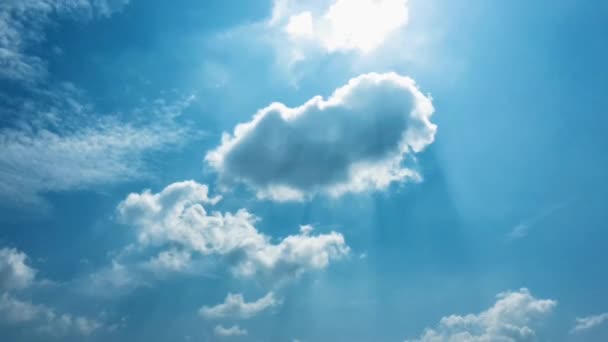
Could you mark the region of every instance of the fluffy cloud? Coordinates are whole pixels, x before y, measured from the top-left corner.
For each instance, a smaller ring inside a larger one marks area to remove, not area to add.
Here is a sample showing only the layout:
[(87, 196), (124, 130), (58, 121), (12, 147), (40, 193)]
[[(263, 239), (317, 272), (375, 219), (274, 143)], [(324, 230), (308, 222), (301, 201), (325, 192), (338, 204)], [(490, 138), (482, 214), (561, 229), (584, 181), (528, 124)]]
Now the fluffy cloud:
[(46, 75), (46, 63), (40, 58), (26, 53), (27, 48), (32, 44), (45, 40), (44, 27), (51, 23), (55, 17), (74, 17), (80, 19), (84, 18), (107, 17), (127, 4), (130, 0), (84, 0), (76, 1), (54, 0), (5, 0), (0, 5), (0, 79), (6, 79), (31, 82)]
[(297, 276), (307, 271), (323, 269), (332, 261), (342, 258), (350, 252), (342, 235), (335, 232), (318, 235), (311, 235), (311, 229), (303, 229), (300, 234), (288, 236), (275, 245), (270, 238), (257, 230), (254, 225), (258, 219), (243, 208), (235, 213), (208, 212), (205, 207), (212, 206), (219, 201), (220, 197), (209, 197), (208, 186), (191, 181), (185, 181), (171, 184), (157, 194), (148, 190), (141, 193), (133, 193), (120, 203), (117, 209), (119, 219), (126, 224), (134, 226), (137, 230), (138, 242), (141, 247), (151, 246), (156, 247), (173, 246), (200, 256), (209, 256), (222, 257), (230, 263), (232, 272), (238, 276), (251, 276), (257, 274), (284, 277)]
[(509, 342), (528, 341), (534, 338), (536, 332), (529, 326), (533, 320), (540, 318), (552, 312), (557, 303), (556, 301), (547, 299), (535, 299), (527, 289), (520, 289), (520, 291), (500, 293), (497, 301), (491, 308), (478, 314), (469, 314), (464, 316), (453, 315), (442, 318), (437, 328), (426, 330), (419, 339), (412, 340), (411, 342), (488, 342), (493, 341)]
[(0, 251), (0, 289), (8, 290), (13, 289), (20, 289), (28, 287), (33, 283), (35, 277), (36, 271), (26, 264), (27, 259), (27, 255), (15, 249), (3, 248)]
[(198, 311), (200, 315), (206, 318), (218, 319), (219, 318), (248, 319), (258, 314), (267, 309), (275, 307), (281, 304), (281, 300), (276, 299), (273, 292), (269, 292), (267, 295), (253, 302), (246, 302), (242, 294), (235, 294), (229, 293), (225, 299), (225, 302), (212, 307), (204, 306)]
[(572, 332), (580, 332), (594, 328), (608, 321), (608, 313), (604, 313), (602, 314), (589, 316), (581, 318), (576, 318), (576, 325), (573, 327)]
[(345, 86), (338, 89), (326, 100), (319, 96), (314, 97), (300, 107), (290, 108), (280, 103), (274, 103), (260, 110), (251, 121), (237, 125), (232, 134), (224, 134), (221, 145), (206, 155), (206, 160), (220, 175), (223, 182), (242, 182), (256, 190), (258, 197), (276, 200), (301, 200), (318, 193), (336, 196), (349, 192), (359, 192), (376, 189), (384, 189), (392, 183), (422, 178), (416, 170), (404, 166), (406, 158), (420, 152), (435, 140), (436, 126), (429, 121), (434, 109), (430, 98), (421, 93), (413, 80), (394, 73), (379, 74), (371, 73), (352, 78)]
[(0, 298), (0, 322), (13, 325), (30, 323), (35, 325), (37, 330), (55, 336), (62, 336), (75, 334), (87, 336), (102, 328), (103, 324), (98, 321), (79, 316), (75, 316), (64, 313), (59, 313), (47, 306), (34, 304), (30, 302), (22, 301), (5, 292)]
[(408, 23), (408, 8), (407, 0), (338, 0), (332, 1), (327, 9), (315, 15), (315, 6), (310, 6), (310, 10), (302, 10), (303, 6), (297, 6), (287, 1), (275, 1), (275, 11), (270, 25), (282, 25), (289, 38), (299, 43), (307, 43), (319, 46), (330, 53), (340, 51), (354, 50), (364, 52), (369, 52), (377, 48), (385, 42), (390, 35)]
[(248, 332), (247, 330), (241, 328), (237, 325), (227, 328), (221, 325), (217, 325), (214, 329), (214, 334), (217, 336), (223, 337), (240, 336), (245, 336), (249, 333)]

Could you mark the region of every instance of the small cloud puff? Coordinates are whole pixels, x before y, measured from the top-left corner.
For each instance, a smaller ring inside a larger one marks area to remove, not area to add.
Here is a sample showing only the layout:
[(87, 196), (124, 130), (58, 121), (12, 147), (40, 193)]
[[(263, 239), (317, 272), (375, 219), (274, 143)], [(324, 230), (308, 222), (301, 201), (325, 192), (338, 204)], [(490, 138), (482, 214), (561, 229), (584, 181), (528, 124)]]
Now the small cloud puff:
[(421, 337), (409, 342), (437, 342), (460, 341), (501, 341), (510, 342), (527, 341), (535, 335), (535, 331), (529, 326), (533, 320), (551, 313), (557, 304), (555, 300), (545, 299), (537, 299), (531, 295), (528, 289), (523, 288), (518, 291), (500, 293), (496, 302), (492, 307), (478, 314), (469, 314), (464, 316), (453, 315), (442, 318), (436, 329), (427, 328)]
[(577, 333), (591, 329), (603, 324), (608, 321), (608, 312), (601, 314), (597, 315), (593, 315), (581, 318), (576, 318), (576, 324), (573, 328), (571, 332), (573, 333)]
[(253, 302), (246, 302), (242, 294), (235, 294), (229, 293), (226, 297), (224, 303), (222, 303), (212, 307), (204, 306), (199, 310), (199, 314), (205, 318), (214, 319), (224, 318), (241, 319), (248, 319), (268, 309), (281, 305), (283, 301), (276, 299), (273, 292), (270, 292), (263, 297)]
[(237, 325), (227, 328), (221, 325), (217, 325), (214, 329), (214, 333), (216, 336), (223, 337), (244, 336), (248, 334), (247, 330), (241, 328)]
[(353, 78), (344, 86), (338, 89), (326, 100), (319, 96), (314, 97), (300, 107), (290, 108), (280, 103), (274, 103), (258, 112), (251, 121), (237, 125), (232, 134), (225, 134), (219, 147), (207, 153), (206, 160), (219, 174), (223, 184), (243, 183), (255, 190), (258, 197), (281, 201), (303, 200), (320, 193), (335, 197), (343, 194), (385, 189), (391, 184), (412, 181), (419, 181), (422, 177), (417, 171), (404, 165), (406, 159), (420, 152), (433, 142), (437, 128), (429, 119), (434, 111), (431, 99), (420, 92), (413, 79), (393, 73), (380, 74), (370, 73)]
[(27, 255), (24, 253), (12, 248), (2, 248), (0, 251), (0, 290), (22, 289), (30, 286), (33, 282), (37, 271), (26, 264), (27, 259)]

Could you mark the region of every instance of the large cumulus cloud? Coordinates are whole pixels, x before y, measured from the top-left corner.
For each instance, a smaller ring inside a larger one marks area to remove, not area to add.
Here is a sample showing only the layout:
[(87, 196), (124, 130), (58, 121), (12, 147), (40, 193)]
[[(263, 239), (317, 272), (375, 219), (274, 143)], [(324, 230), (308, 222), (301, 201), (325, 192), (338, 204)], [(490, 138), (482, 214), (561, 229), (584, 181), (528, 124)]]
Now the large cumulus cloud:
[(435, 140), (436, 126), (429, 120), (434, 111), (431, 99), (423, 94), (412, 79), (393, 73), (380, 74), (370, 73), (353, 78), (345, 86), (338, 88), (327, 100), (318, 95), (299, 107), (290, 108), (280, 103), (274, 103), (256, 113), (251, 121), (237, 125), (232, 134), (225, 133), (219, 146), (206, 154), (206, 160), (219, 174), (224, 183), (242, 182), (254, 189), (259, 197), (277, 200), (301, 200), (318, 193), (339, 196), (345, 193), (384, 189), (392, 183), (420, 179), (420, 174), (415, 170), (404, 165), (407, 157), (420, 152)]

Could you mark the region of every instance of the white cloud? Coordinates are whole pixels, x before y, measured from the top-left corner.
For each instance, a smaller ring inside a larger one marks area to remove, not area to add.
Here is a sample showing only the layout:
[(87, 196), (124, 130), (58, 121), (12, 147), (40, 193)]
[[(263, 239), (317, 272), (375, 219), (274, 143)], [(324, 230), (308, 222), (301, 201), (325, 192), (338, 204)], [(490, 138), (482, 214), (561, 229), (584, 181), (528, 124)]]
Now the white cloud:
[(112, 260), (111, 265), (88, 275), (83, 279), (77, 280), (77, 286), (85, 293), (90, 295), (106, 297), (119, 295), (129, 292), (135, 288), (146, 285), (145, 281), (141, 277), (141, 275), (123, 264), (116, 260)]
[(51, 23), (56, 17), (81, 18), (107, 17), (119, 10), (129, 2), (129, 0), (82, 0), (76, 1), (54, 0), (5, 0), (0, 5), (0, 78), (29, 82), (36, 81), (46, 75), (46, 62), (39, 57), (30, 55), (25, 51), (31, 45), (45, 40), (44, 28)]
[(596, 327), (608, 321), (608, 313), (604, 313), (602, 314), (589, 316), (581, 318), (576, 318), (576, 324), (571, 331), (576, 333), (588, 330)]
[(26, 254), (15, 249), (3, 248), (0, 251), (0, 289), (8, 290), (11, 289), (21, 289), (29, 287), (33, 282), (37, 271), (26, 264), (27, 258)]
[(96, 185), (123, 182), (148, 176), (144, 166), (146, 153), (165, 149), (168, 146), (175, 145), (186, 139), (187, 133), (184, 129), (176, 126), (172, 119), (180, 112), (189, 106), (193, 98), (178, 101), (174, 104), (157, 103), (145, 110), (152, 121), (148, 123), (126, 123), (113, 116), (109, 116), (99, 119), (75, 98), (67, 98), (68, 105), (41, 110), (42, 104), (35, 104), (27, 123), (20, 123), (15, 127), (0, 128), (0, 199), (10, 199), (10, 202), (41, 203), (40, 195), (48, 192), (90, 188)]
[(293, 43), (300, 44), (314, 44), (322, 48), (329, 53), (354, 50), (366, 53), (376, 49), (380, 46), (394, 33), (407, 24), (408, 20), (408, 0), (336, 0), (329, 2), (304, 2), (307, 6), (290, 1), (279, 0), (275, 2), (273, 16), (269, 22), (270, 26), (284, 25), (284, 30)]
[(0, 298), (0, 322), (12, 325), (32, 323), (36, 326), (35, 330), (55, 336), (62, 336), (75, 334), (87, 336), (102, 328), (103, 324), (99, 321), (80, 316), (74, 316), (69, 314), (56, 312), (55, 310), (46, 306), (34, 304), (30, 302), (22, 301), (5, 292)]
[(61, 336), (73, 334), (88, 335), (103, 327), (102, 322), (84, 317), (58, 312), (54, 309), (47, 306), (20, 300), (9, 292), (30, 287), (34, 284), (36, 271), (26, 264), (28, 258), (26, 254), (15, 249), (3, 248), (0, 251), (0, 290), (4, 290), (0, 299), (0, 323), (11, 325), (33, 324), (35, 330), (55, 336)]
[(334, 232), (314, 236), (308, 231), (286, 237), (277, 244), (273, 244), (270, 238), (257, 230), (254, 225), (258, 219), (243, 208), (235, 213), (208, 212), (205, 206), (211, 206), (218, 202), (220, 197), (209, 197), (208, 186), (192, 181), (186, 181), (171, 184), (157, 194), (147, 190), (141, 193), (131, 193), (117, 208), (119, 218), (123, 223), (134, 226), (137, 230), (139, 246), (148, 247), (178, 246), (199, 256), (207, 256), (224, 257), (225, 261), (230, 263), (231, 271), (238, 276), (252, 276), (256, 274), (283, 277), (297, 276), (305, 272), (323, 269), (332, 261), (342, 258), (350, 252), (342, 235)]
[(534, 321), (551, 313), (557, 304), (555, 300), (545, 299), (535, 299), (527, 289), (520, 289), (519, 291), (500, 293), (496, 302), (492, 307), (478, 314), (469, 314), (464, 316), (454, 315), (443, 317), (435, 329), (426, 329), (419, 339), (411, 340), (411, 342), (509, 342), (529, 341), (535, 337), (535, 332), (530, 326)]
[(393, 183), (399, 183), (408, 180), (418, 181), (422, 178), (417, 171), (403, 165), (407, 157), (412, 157), (433, 142), (437, 127), (429, 120), (434, 111), (431, 99), (420, 92), (413, 79), (392, 73), (381, 74), (371, 73), (352, 78), (345, 86), (338, 89), (326, 100), (319, 96), (314, 97), (300, 107), (290, 108), (280, 103), (274, 103), (256, 113), (251, 121), (237, 125), (232, 134), (225, 133), (220, 146), (206, 154), (206, 160), (220, 175), (222, 181), (226, 183), (241, 182), (254, 189), (259, 197), (282, 201), (305, 199), (317, 193), (339, 196), (345, 193), (384, 189)]
[(246, 302), (242, 294), (235, 294), (229, 293), (226, 297), (224, 303), (222, 303), (212, 307), (204, 306), (199, 310), (199, 314), (205, 318), (216, 319), (222, 318), (243, 319), (248, 319), (266, 310), (280, 305), (283, 301), (276, 299), (273, 292), (270, 292), (263, 297), (253, 302)]
[(151, 270), (158, 273), (169, 272), (174, 272), (183, 271), (189, 268), (191, 260), (191, 252), (183, 250), (170, 249), (170, 250), (160, 252), (157, 256), (144, 263), (143, 267)]
[(214, 332), (216, 336), (225, 337), (242, 336), (246, 336), (249, 332), (245, 329), (241, 328), (237, 325), (227, 328), (221, 325), (218, 325), (214, 328)]

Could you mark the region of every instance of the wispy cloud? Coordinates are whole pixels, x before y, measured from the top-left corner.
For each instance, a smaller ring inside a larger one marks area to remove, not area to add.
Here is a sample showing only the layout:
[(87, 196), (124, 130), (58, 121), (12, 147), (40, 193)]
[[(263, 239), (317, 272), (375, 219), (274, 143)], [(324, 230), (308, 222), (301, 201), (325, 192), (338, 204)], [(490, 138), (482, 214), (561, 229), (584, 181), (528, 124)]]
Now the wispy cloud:
[(242, 294), (235, 294), (229, 293), (225, 299), (225, 302), (212, 307), (204, 306), (198, 311), (200, 315), (206, 318), (216, 319), (220, 318), (243, 319), (248, 319), (268, 309), (281, 305), (282, 301), (278, 299), (276, 299), (273, 292), (269, 292), (269, 293), (255, 301), (251, 302), (246, 302)]
[(509, 232), (508, 237), (511, 241), (512, 240), (523, 238), (527, 236), (530, 229), (537, 224), (561, 210), (569, 206), (573, 201), (568, 201), (549, 207), (533, 216), (527, 218), (523, 220), (513, 227), (511, 231)]
[(45, 40), (44, 28), (51, 23), (57, 17), (65, 17), (77, 19), (86, 19), (102, 17), (107, 17), (124, 7), (131, 0), (85, 0), (75, 1), (53, 0), (10, 0), (0, 3), (0, 80), (5, 79), (29, 83), (37, 81), (45, 77), (47, 72), (46, 63), (41, 57), (30, 54), (26, 52), (30, 46)]
[[(130, 0), (85, 0), (75, 1), (53, 0), (29, 0), (25, 1), (9, 0), (0, 3), (0, 82), (12, 82), (0, 95), (0, 206), (31, 204), (41, 205), (43, 212), (46, 203), (42, 199), (42, 195), (49, 192), (91, 188), (103, 184), (122, 182), (146, 176), (145, 159), (148, 152), (161, 150), (168, 146), (182, 142), (185, 130), (171, 121), (191, 102), (191, 98), (177, 100), (172, 103), (162, 100), (137, 109), (110, 114), (100, 113), (89, 103), (81, 90), (73, 84), (51, 81), (47, 76), (46, 62), (40, 57), (29, 53), (33, 46), (45, 41), (45, 30), (57, 20), (65, 19), (86, 20), (108, 17), (128, 4)], [(146, 111), (146, 120), (139, 119), (142, 111)]]
[(228, 328), (223, 326), (224, 325), (217, 325), (214, 329), (214, 334), (217, 336), (223, 337), (242, 336), (246, 336), (249, 332), (245, 329), (241, 328), (237, 325)]
[(124, 121), (117, 115), (99, 116), (76, 96), (68, 96), (57, 106), (44, 109), (41, 101), (33, 102), (24, 112), (28, 120), (15, 123), (11, 126), (0, 129), (0, 200), (22, 203), (41, 203), (41, 195), (48, 192), (90, 188), (103, 184), (122, 182), (148, 176), (145, 166), (146, 154), (153, 151), (159, 151), (183, 142), (187, 135), (186, 130), (175, 124), (174, 117), (190, 105), (194, 98), (190, 97), (171, 104), (160, 102), (138, 111), (147, 111), (146, 120), (132, 121)]
[(601, 313), (603, 314), (593, 315), (589, 316), (580, 318), (576, 318), (576, 325), (572, 328), (571, 333), (577, 333), (591, 329), (608, 322), (608, 313)]

